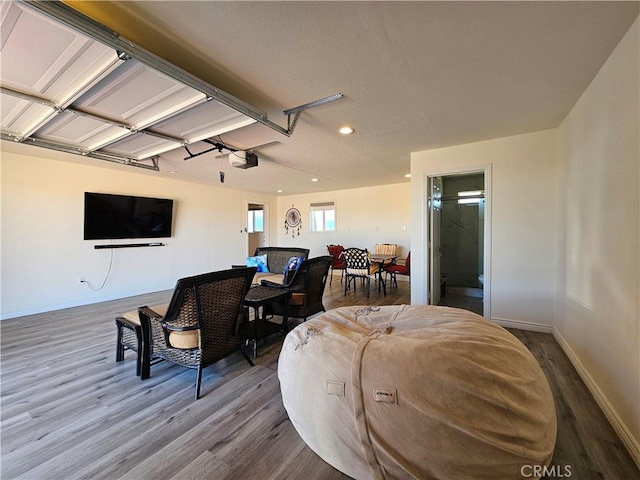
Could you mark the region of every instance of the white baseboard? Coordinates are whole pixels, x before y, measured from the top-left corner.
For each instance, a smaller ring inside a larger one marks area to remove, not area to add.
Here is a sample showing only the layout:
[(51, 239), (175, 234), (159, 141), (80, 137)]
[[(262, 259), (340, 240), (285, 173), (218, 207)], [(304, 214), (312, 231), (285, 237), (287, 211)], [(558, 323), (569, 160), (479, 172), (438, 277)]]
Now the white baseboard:
[(110, 297), (105, 297), (98, 300), (87, 299), (43, 306), (8, 312), (0, 315), (0, 321), (8, 320), (25, 316), (33, 315), (51, 312), (59, 310), (92, 304), (117, 299), (117, 297), (109, 298)]
[(544, 333), (553, 333), (553, 327), (549, 325), (530, 322), (492, 317), (491, 320), (503, 327), (508, 328), (512, 328), (530, 331), (534, 331)]
[(620, 438), (635, 462), (640, 469), (640, 441), (634, 437), (617, 413), (615, 409), (606, 396), (581, 362), (570, 346), (558, 331), (554, 328), (552, 333), (569, 359), (591, 393), (608, 420)]
[(104, 296), (87, 299), (88, 298), (68, 302), (43, 306), (0, 314), (0, 321), (7, 320), (24, 316), (33, 315), (82, 306), (114, 300), (118, 300), (126, 298), (158, 292), (166, 290), (170, 292), (172, 287), (165, 287), (152, 290), (147, 289), (143, 290), (123, 293), (119, 292)]
[(507, 319), (497, 318), (493, 317), (491, 320), (506, 328), (514, 328), (552, 334), (576, 370), (599, 406), (627, 449), (636, 464), (640, 467), (640, 442), (633, 436), (603, 392), (566, 341), (562, 336), (555, 328), (548, 325)]

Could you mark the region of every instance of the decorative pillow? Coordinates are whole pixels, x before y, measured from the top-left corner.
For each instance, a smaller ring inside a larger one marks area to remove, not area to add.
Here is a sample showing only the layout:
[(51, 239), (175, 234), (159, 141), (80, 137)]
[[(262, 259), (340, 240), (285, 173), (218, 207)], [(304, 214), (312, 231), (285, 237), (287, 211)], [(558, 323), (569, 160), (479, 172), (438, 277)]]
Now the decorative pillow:
[(304, 257), (292, 256), (287, 262), (284, 269), (283, 274), (284, 272), (285, 276), (288, 271), (296, 271), (304, 260)]
[(249, 267), (253, 266), (257, 267), (257, 272), (268, 272), (267, 263), (267, 253), (259, 256), (247, 257), (246, 263)]

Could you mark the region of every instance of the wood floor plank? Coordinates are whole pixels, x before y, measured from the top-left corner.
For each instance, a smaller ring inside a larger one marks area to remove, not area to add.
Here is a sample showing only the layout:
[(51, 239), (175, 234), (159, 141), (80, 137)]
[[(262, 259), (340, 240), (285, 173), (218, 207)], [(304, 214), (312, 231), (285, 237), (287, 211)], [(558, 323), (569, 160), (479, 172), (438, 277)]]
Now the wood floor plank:
[[(256, 479), (327, 480), (348, 478), (318, 457), (298, 436), (283, 407), (277, 376), (277, 364), (283, 337), (274, 335), (260, 344), (254, 368), (238, 353), (204, 370), (201, 399), (193, 401), (195, 371), (164, 362), (152, 366), (152, 378), (142, 381), (135, 374), (135, 354), (126, 351), (124, 362), (115, 363), (115, 316), (143, 305), (156, 305), (168, 302), (172, 291), (165, 291), (40, 314), (0, 322), (1, 370), (0, 426), (1, 476), (3, 480), (142, 479)], [(558, 412), (558, 438), (553, 464), (572, 466), (573, 477), (583, 480), (640, 478), (638, 470), (554, 338), (542, 333), (511, 330), (535, 355), (550, 383)], [(409, 282), (399, 281), (399, 288), (389, 288), (386, 296), (379, 294), (373, 284), (369, 300), (363, 287), (345, 294), (338, 276), (324, 294), (327, 309), (353, 305), (410, 304)], [(291, 318), (292, 328), (301, 321)]]
[(229, 402), (221, 412), (212, 416), (208, 416), (203, 412), (196, 425), (192, 426), (188, 431), (184, 431), (171, 442), (159, 448), (151, 455), (121, 478), (126, 479), (137, 479), (148, 476), (152, 478), (167, 478), (173, 476), (179, 471), (181, 463), (185, 461), (189, 462), (194, 461), (204, 450), (215, 451), (219, 457), (227, 460), (223, 452), (229, 448), (236, 452), (240, 443), (246, 447), (249, 442), (245, 443), (234, 440), (238, 436), (252, 435), (257, 424), (261, 424), (261, 414), (265, 412), (279, 391), (279, 385), (272, 371), (268, 371), (268, 376), (250, 390), (243, 393), (238, 401)]
[[(177, 449), (170, 447), (184, 443), (178, 440), (184, 435), (194, 434), (204, 428), (211, 428), (215, 432), (215, 423), (211, 426), (209, 422), (215, 422), (219, 415), (224, 414), (229, 405), (237, 396), (238, 385), (244, 386), (244, 396), (251, 397), (255, 389), (259, 389), (261, 384), (271, 376), (270, 370), (259, 368), (251, 368), (247, 365), (245, 372), (237, 377), (238, 384), (227, 383), (212, 391), (213, 395), (206, 397), (208, 401), (193, 402), (193, 384), (189, 380), (189, 388), (174, 389), (175, 393), (165, 400), (159, 401), (157, 407), (145, 404), (146, 409), (129, 417), (126, 431), (115, 431), (104, 437), (104, 442), (112, 442), (113, 438), (120, 437), (128, 441), (113, 445), (116, 457), (126, 460), (114, 466), (108, 457), (96, 459), (79, 472), (86, 478), (136, 478), (134, 473), (140, 474), (140, 466), (144, 464), (143, 477), (165, 466), (167, 459), (174, 458), (173, 454), (167, 453)], [(195, 448), (202, 450), (200, 441), (190, 443)], [(181, 461), (171, 467), (177, 469), (181, 468)], [(153, 476), (149, 478), (168, 478), (163, 476)], [(187, 441), (182, 448), (190, 447)], [(138, 435), (133, 434), (138, 430)]]
[(229, 467), (218, 457), (209, 451), (205, 451), (197, 458), (183, 468), (174, 476), (169, 480), (185, 480), (183, 479), (195, 480), (230, 479)]

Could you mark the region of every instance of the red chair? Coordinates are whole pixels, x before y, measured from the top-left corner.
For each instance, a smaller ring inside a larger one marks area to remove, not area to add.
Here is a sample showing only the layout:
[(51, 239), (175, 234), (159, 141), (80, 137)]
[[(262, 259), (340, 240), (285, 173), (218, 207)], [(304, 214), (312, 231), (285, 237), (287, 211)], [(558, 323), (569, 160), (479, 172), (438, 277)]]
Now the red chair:
[(328, 251), (332, 258), (332, 262), (330, 268), (330, 285), (332, 284), (333, 270), (342, 270), (341, 283), (344, 277), (344, 273), (346, 268), (346, 263), (343, 255), (344, 247), (341, 245), (328, 245), (327, 247)]
[(397, 274), (410, 276), (410, 256), (411, 252), (409, 252), (405, 261), (405, 265), (399, 264), (393, 264), (387, 267), (386, 268), (386, 273), (391, 275), (391, 281), (390, 286), (394, 286), (394, 283), (397, 288)]

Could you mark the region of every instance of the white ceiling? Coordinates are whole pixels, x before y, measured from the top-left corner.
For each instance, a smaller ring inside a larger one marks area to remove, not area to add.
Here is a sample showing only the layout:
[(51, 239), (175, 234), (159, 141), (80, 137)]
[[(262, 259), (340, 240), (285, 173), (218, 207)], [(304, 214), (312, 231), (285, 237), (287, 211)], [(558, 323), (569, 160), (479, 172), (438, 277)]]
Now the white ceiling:
[[(223, 142), (244, 150), (258, 145), (259, 167), (245, 170), (234, 168), (213, 152), (186, 161), (183, 147), (159, 154), (159, 171), (147, 174), (274, 194), (278, 188), (289, 194), (406, 182), (411, 152), (553, 128), (562, 121), (638, 15), (640, 2), (291, 2), (113, 1), (109, 2), (68, 2), (125, 38), (268, 114), (271, 120), (287, 128), (287, 120), (282, 111), (340, 92), (344, 98), (303, 112), (290, 138), (257, 123), (220, 135)], [(46, 41), (26, 42), (24, 61), (30, 61)], [(356, 128), (356, 134), (341, 137), (336, 130), (345, 123)], [(131, 145), (113, 144), (111, 149), (143, 148), (130, 137)], [(136, 115), (149, 114), (130, 108), (129, 122)], [(174, 118), (181, 135), (190, 130)], [(210, 148), (203, 144), (188, 147), (194, 151)], [(225, 171), (225, 184), (219, 184), (219, 170)], [(86, 106), (97, 99), (82, 98)], [(197, 117), (206, 125), (208, 116)], [(101, 160), (81, 159), (99, 164)]]

